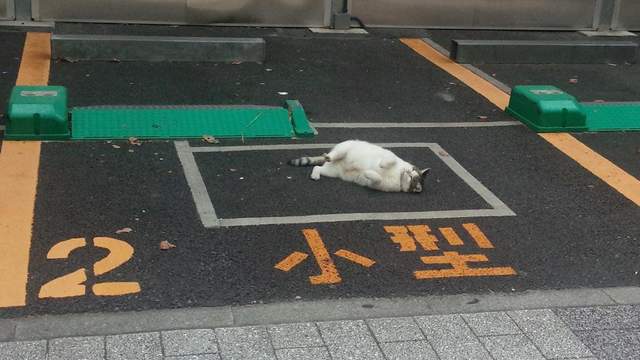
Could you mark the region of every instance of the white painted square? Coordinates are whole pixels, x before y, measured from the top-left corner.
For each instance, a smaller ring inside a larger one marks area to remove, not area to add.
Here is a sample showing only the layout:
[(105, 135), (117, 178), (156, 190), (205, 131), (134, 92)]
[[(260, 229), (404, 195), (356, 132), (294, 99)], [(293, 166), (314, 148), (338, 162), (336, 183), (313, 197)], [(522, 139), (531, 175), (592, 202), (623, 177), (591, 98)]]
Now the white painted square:
[(178, 156), (183, 167), (184, 173), (191, 190), (201, 221), (206, 228), (258, 225), (290, 224), (375, 220), (418, 220), (444, 218), (488, 217), (505, 216), (516, 216), (513, 211), (465, 169), (437, 143), (386, 143), (377, 145), (387, 148), (424, 148), (430, 150), (448, 166), (451, 170), (492, 207), (491, 209), (460, 209), (429, 211), (401, 212), (352, 213), (334, 214), (321, 214), (297, 216), (250, 217), (221, 219), (217, 217), (215, 209), (195, 160), (193, 153), (200, 152), (274, 151), (279, 150), (322, 149), (328, 150), (336, 144), (293, 144), (271, 145), (237, 146), (191, 147), (187, 141), (175, 141)]

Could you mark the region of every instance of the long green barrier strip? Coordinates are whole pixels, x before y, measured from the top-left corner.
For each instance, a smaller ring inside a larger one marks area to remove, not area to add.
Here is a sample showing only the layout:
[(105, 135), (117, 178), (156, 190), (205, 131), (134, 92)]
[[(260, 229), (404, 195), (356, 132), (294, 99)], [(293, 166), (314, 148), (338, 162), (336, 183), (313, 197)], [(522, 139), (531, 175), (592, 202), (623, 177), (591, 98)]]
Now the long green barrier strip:
[(138, 106), (103, 106), (97, 107), (74, 108), (71, 112), (72, 139), (123, 139), (134, 137), (143, 139), (162, 138), (194, 138), (209, 135), (222, 138), (239, 137), (274, 137), (313, 136), (313, 132), (309, 133), (302, 131), (299, 135), (293, 125), (298, 122), (308, 125), (308, 121), (303, 111), (295, 112), (291, 109), (279, 107), (249, 106)]
[(600, 131), (640, 131), (640, 102), (630, 102), (628, 103), (582, 103), (582, 107), (587, 117), (587, 127), (589, 131), (599, 132)]
[(527, 85), (514, 87), (511, 93), (510, 102), (506, 112), (517, 118), (537, 132), (576, 132), (631, 131), (640, 131), (640, 102), (580, 103), (572, 96), (554, 86)]

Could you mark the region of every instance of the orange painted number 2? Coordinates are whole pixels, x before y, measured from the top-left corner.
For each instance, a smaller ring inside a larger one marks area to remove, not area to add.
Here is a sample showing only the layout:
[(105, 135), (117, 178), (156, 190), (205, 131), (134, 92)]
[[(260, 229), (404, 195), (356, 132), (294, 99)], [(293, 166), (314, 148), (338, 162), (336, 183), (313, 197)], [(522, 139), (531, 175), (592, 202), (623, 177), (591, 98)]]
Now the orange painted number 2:
[[(60, 298), (86, 295), (87, 290), (84, 283), (87, 279), (87, 268), (80, 268), (70, 273), (49, 281), (40, 288), (38, 298)], [(93, 272), (96, 277), (111, 271), (125, 263), (132, 258), (134, 251), (133, 247), (124, 241), (105, 237), (97, 237), (93, 239), (94, 246), (109, 250), (107, 256), (96, 262), (93, 267)], [(116, 296), (141, 292), (139, 282), (98, 282), (92, 286), (92, 293), (99, 296)], [(67, 259), (72, 251), (87, 246), (86, 238), (74, 238), (59, 242), (50, 249), (47, 255), (47, 259)]]

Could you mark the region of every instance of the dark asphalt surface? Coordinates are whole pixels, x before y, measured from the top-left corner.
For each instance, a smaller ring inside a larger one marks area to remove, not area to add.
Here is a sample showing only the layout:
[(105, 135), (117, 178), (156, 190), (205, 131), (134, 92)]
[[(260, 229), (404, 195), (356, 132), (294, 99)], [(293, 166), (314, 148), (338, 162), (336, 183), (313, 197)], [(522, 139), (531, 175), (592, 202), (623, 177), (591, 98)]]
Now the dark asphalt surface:
[[(640, 101), (640, 65), (636, 64), (615, 65), (599, 64), (484, 64), (476, 66), (510, 87), (518, 85), (554, 85), (575, 96), (579, 101), (588, 102), (597, 100), (612, 101)], [(640, 133), (610, 133), (576, 134), (578, 138), (593, 149), (612, 161), (636, 178), (640, 178)], [(471, 39), (572, 40), (596, 39), (609, 41), (624, 40), (640, 41), (639, 37), (589, 38), (577, 32), (510, 31), (432, 30), (428, 30), (429, 37), (441, 45), (449, 48), (451, 39)]]
[[(495, 128), (421, 129), (322, 129), (313, 140), (245, 140), (245, 145), (272, 143), (333, 143), (352, 138), (378, 142), (436, 142), (517, 214), (510, 217), (395, 221), (377, 221), (261, 226), (206, 229), (202, 226), (172, 141), (145, 142), (140, 146), (103, 142), (43, 143), (32, 243), (27, 307), (3, 311), (0, 318), (30, 314), (133, 310), (263, 303), (312, 299), (526, 291), (538, 289), (639, 285), (640, 208), (523, 126)], [(69, 86), (72, 105), (100, 104), (279, 103), (278, 91), (287, 91), (301, 100), (314, 121), (477, 121), (476, 115), (488, 115), (492, 121), (509, 119), (473, 93), (396, 41), (377, 37), (365, 40), (341, 39), (270, 39), (267, 64), (232, 64), (55, 63), (50, 83)], [(197, 163), (217, 211), (224, 216), (271, 216), (350, 211), (409, 211), (484, 208), (489, 207), (428, 150), (399, 149), (397, 153), (411, 161), (433, 167), (424, 194), (380, 194), (329, 178), (316, 182), (307, 179), (309, 169), (282, 166), (296, 151), (196, 154)], [(413, 270), (435, 269), (420, 262), (420, 256), (441, 255), (435, 251), (400, 252), (382, 226), (420, 224), (455, 228), (465, 245), (452, 248), (440, 237), (441, 250), (486, 255), (491, 262), (471, 266), (512, 266), (517, 276), (414, 280)], [(335, 285), (311, 285), (307, 277), (320, 272), (312, 256), (286, 274), (272, 267), (294, 251), (311, 253), (301, 232), (305, 228), (317, 228), (330, 254), (342, 248), (377, 261), (370, 269), (333, 256), (343, 282)], [(109, 297), (89, 295), (57, 299), (38, 299), (40, 286), (79, 268), (88, 269), (87, 287), (103, 281), (139, 281), (142, 290), (139, 294)], [(107, 253), (91, 246), (72, 252), (68, 261), (45, 259), (50, 247), (67, 238), (109, 236), (128, 242), (136, 249), (132, 259), (106, 274), (94, 277), (92, 265)], [(475, 222), (495, 245), (495, 249), (478, 249), (460, 225)], [(431, 96), (449, 85), (456, 98), (450, 103)], [(617, 146), (610, 146), (611, 160), (632, 163), (633, 158), (620, 157)], [(591, 145), (603, 139), (586, 133), (579, 138)], [(177, 247), (163, 252), (158, 246), (165, 239)], [(240, 140), (224, 140), (219, 146), (243, 144)], [(301, 72), (286, 71), (306, 63)], [(117, 230), (128, 227), (133, 231), (116, 235)], [(392, 110), (380, 105), (380, 100), (392, 105)], [(194, 140), (192, 146), (207, 146)]]
[(267, 59), (264, 64), (246, 63), (236, 65), (207, 63), (96, 63), (76, 63), (56, 62), (53, 67), (51, 84), (68, 86), (71, 106), (110, 104), (151, 104), (164, 103), (187, 104), (254, 104), (281, 105), (285, 98), (299, 99), (313, 122), (422, 122), (477, 121), (477, 116), (488, 116), (490, 120), (508, 120), (507, 116), (501, 114), (486, 100), (444, 72), (432, 66), (396, 39), (375, 38), (363, 39), (296, 39), (267, 37)]
[(25, 37), (24, 33), (16, 32), (4, 32), (0, 31), (0, 42), (1, 46), (0, 57), (0, 124), (4, 124), (6, 121), (5, 117), (6, 107), (11, 90), (15, 83), (17, 75)]
[[(640, 225), (637, 221), (640, 209), (525, 128), (397, 130), (392, 133), (379, 130), (360, 131), (358, 137), (372, 141), (437, 142), (518, 215), (514, 217), (346, 223), (241, 227), (207, 230), (201, 225), (171, 142), (144, 143), (141, 147), (120, 143), (120, 150), (107, 143), (48, 143), (43, 148), (32, 249), (28, 307), (8, 312), (6, 316), (40, 313), (131, 310), (289, 301), (298, 296), (307, 299), (371, 296), (376, 297), (584, 287), (638, 285)], [(463, 236), (461, 223), (476, 222), (496, 246), (491, 250), (480, 250), (465, 237), (465, 246), (458, 248), (442, 245), (442, 250), (457, 250), (463, 253), (482, 253), (489, 257), (491, 266), (513, 266), (519, 275), (505, 278), (468, 278), (414, 281), (412, 271), (425, 268), (418, 259), (428, 252), (400, 253), (383, 230), (383, 225), (427, 224), (432, 227), (453, 227)], [(41, 285), (55, 277), (92, 264), (106, 253), (86, 248), (73, 253), (69, 262), (44, 259), (51, 245), (72, 237), (111, 236), (128, 242), (136, 249), (133, 259), (98, 279), (90, 276), (89, 285), (96, 281), (140, 281), (142, 293), (117, 297), (86, 296), (44, 301), (35, 297)], [(322, 211), (335, 195), (327, 193), (327, 182), (295, 181), (283, 187), (283, 180), (268, 179), (253, 192), (255, 207), (237, 200), (216, 204), (223, 214), (290, 214), (291, 196), (311, 199), (295, 208)], [(344, 248), (375, 260), (378, 264), (368, 269), (340, 259), (335, 260), (344, 281), (338, 285), (312, 286), (306, 278), (319, 272), (311, 257), (287, 274), (272, 267), (293, 251), (310, 252), (300, 231), (307, 227), (317, 228), (331, 252)], [(453, 208), (463, 208), (475, 202), (457, 194), (462, 185), (434, 163), (433, 179), (444, 181), (420, 196), (425, 200), (418, 209), (437, 208), (437, 204), (447, 204)], [(265, 174), (276, 165), (254, 154), (245, 153), (236, 173)], [(345, 183), (334, 182), (335, 192), (345, 197), (339, 203), (362, 201), (362, 190)], [(415, 211), (415, 194), (395, 194), (401, 200), (388, 201), (388, 211)], [(350, 130), (325, 130), (314, 142), (336, 141), (353, 135)], [(374, 196), (357, 205), (359, 209), (377, 210)], [(157, 247), (162, 239), (174, 243), (177, 248), (164, 252)], [(231, 184), (221, 190), (244, 196), (242, 187)], [(201, 158), (199, 167), (209, 182), (210, 172)], [(129, 226), (133, 232), (115, 235), (116, 230)], [(426, 162), (436, 161), (425, 155)], [(222, 146), (238, 142), (225, 141)]]
[[(431, 167), (435, 176), (429, 179), (430, 188), (422, 194), (413, 196), (400, 196), (396, 194), (380, 192), (349, 184), (337, 179), (323, 178), (316, 182), (309, 179), (310, 168), (297, 168), (286, 165), (286, 160), (298, 157), (302, 154), (315, 154), (319, 151), (302, 150), (253, 152), (205, 153), (196, 153), (196, 160), (199, 166), (214, 205), (221, 204), (217, 212), (220, 218), (230, 218), (266, 216), (288, 216), (342, 213), (383, 212), (405, 207), (412, 208), (416, 211), (490, 208), (484, 200), (471, 189), (429, 149), (399, 149), (393, 150), (398, 156), (425, 167)], [(450, 195), (445, 198), (432, 196), (445, 191)], [(456, 204), (453, 209), (451, 203)]]

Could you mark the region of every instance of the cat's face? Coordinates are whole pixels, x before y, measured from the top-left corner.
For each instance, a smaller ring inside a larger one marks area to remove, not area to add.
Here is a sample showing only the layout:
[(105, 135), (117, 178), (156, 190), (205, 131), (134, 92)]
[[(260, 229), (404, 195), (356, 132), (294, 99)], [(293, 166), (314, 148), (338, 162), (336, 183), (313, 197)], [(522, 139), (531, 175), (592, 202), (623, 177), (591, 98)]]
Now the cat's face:
[(423, 169), (421, 170), (414, 166), (412, 169), (403, 173), (402, 180), (402, 188), (404, 192), (408, 192), (419, 193), (423, 191), (424, 185), (424, 181), (426, 176), (430, 170), (429, 168)]

